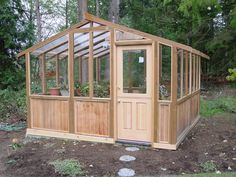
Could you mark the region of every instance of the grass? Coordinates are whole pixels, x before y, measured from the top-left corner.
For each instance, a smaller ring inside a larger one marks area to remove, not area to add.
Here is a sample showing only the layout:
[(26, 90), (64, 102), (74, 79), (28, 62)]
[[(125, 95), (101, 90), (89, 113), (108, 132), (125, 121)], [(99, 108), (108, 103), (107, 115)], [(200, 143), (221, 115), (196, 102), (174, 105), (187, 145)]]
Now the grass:
[(52, 162), (49, 163), (49, 164), (54, 166), (55, 172), (60, 174), (61, 175), (69, 177), (75, 177), (79, 175), (80, 176), (82, 176), (84, 173), (82, 169), (82, 167), (78, 160), (72, 159), (66, 159), (64, 160), (56, 160)]
[(200, 112), (201, 116), (206, 118), (211, 117), (217, 114), (232, 113), (236, 113), (236, 98), (230, 97), (220, 97), (213, 100), (207, 100), (201, 97), (201, 108)]
[(236, 176), (236, 172), (225, 172), (220, 174), (212, 173), (202, 173), (196, 174), (186, 175), (182, 175), (180, 176), (187, 177), (235, 177)]

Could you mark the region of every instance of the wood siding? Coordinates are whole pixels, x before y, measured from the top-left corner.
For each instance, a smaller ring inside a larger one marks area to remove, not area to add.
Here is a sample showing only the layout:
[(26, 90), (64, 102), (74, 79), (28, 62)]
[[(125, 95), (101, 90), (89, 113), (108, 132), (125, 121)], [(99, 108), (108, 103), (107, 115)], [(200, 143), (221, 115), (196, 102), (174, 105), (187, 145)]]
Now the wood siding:
[(158, 114), (159, 112), (158, 118), (159, 116), (158, 128), (157, 132), (159, 141), (161, 143), (168, 143), (169, 141), (169, 130), (170, 114), (170, 103), (159, 103), (158, 112), (159, 110)]
[(102, 102), (90, 101), (75, 101), (74, 106), (75, 114), (74, 112), (75, 118), (75, 130), (77, 134), (97, 135), (100, 136), (108, 136), (109, 134), (109, 128), (110, 108), (110, 102), (100, 101)]
[(179, 139), (184, 132), (191, 127), (191, 126), (199, 116), (200, 111), (199, 107), (200, 101), (200, 94), (198, 91), (197, 93), (190, 97), (191, 98), (186, 99), (183, 101), (178, 103), (177, 108), (177, 139)]
[(47, 129), (52, 130), (59, 131), (68, 132), (69, 111), (69, 102), (66, 100), (59, 100), (39, 99), (35, 99), (31, 98), (30, 101), (32, 125), (33, 128)]

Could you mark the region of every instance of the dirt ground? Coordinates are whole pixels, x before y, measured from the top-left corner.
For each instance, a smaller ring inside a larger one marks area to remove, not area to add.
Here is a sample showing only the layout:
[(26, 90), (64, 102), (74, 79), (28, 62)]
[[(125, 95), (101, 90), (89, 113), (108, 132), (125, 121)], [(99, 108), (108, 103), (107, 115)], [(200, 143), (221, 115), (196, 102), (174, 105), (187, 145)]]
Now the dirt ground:
[[(191, 132), (180, 146), (177, 151), (161, 150), (156, 150), (146, 147), (140, 147), (140, 151), (134, 152), (127, 152), (124, 145), (118, 144), (114, 145), (74, 141), (68, 140), (68, 141), (51, 138), (24, 138), (25, 130), (17, 132), (6, 132), (0, 131), (0, 176), (29, 177), (49, 177), (60, 176), (55, 173), (53, 167), (47, 163), (57, 159), (67, 159), (72, 158), (77, 159), (83, 164), (83, 168), (87, 175), (90, 176), (116, 175), (118, 170), (125, 167), (134, 169), (137, 175), (162, 175), (171, 174), (194, 173), (203, 172), (200, 164), (209, 161), (213, 161), (216, 165), (218, 170), (222, 172), (227, 171), (236, 171), (236, 115), (229, 115), (229, 117), (216, 117), (209, 119), (201, 119), (197, 125)], [(118, 160), (121, 155), (131, 155), (136, 157), (136, 160), (132, 162), (122, 162)], [(9, 146), (14, 138), (19, 139), (22, 146), (16, 150), (12, 150)]]
[[(189, 134), (176, 151), (162, 150), (158, 150), (143, 146), (139, 146), (140, 150), (135, 152), (129, 152), (124, 149), (128, 145), (115, 144), (115, 145), (66, 140), (51, 138), (25, 138), (25, 130), (10, 132), (0, 131), (0, 177), (50, 177), (61, 176), (55, 172), (52, 165), (48, 163), (57, 159), (77, 159), (83, 166), (86, 176), (116, 176), (119, 168), (131, 168), (135, 170), (136, 175), (145, 176), (169, 175), (176, 174), (190, 174), (203, 172), (201, 165), (206, 162), (212, 161), (220, 172), (225, 172), (236, 171), (236, 114), (228, 114), (224, 116), (217, 116), (206, 119), (202, 118)], [(136, 160), (131, 162), (122, 162), (118, 159), (123, 155), (131, 155), (136, 157)], [(18, 141), (21, 146), (13, 150), (11, 146), (13, 141)], [(215, 94), (205, 92), (205, 96), (210, 97)]]

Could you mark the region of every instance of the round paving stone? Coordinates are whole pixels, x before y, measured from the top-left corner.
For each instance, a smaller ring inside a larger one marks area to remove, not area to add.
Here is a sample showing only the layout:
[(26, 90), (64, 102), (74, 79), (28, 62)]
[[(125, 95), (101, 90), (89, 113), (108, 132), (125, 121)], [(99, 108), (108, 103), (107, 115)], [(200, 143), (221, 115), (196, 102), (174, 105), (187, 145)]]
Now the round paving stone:
[(123, 168), (119, 170), (118, 175), (121, 177), (131, 177), (135, 175), (135, 171), (133, 169)]
[(136, 158), (132, 156), (128, 155), (124, 155), (119, 158), (120, 161), (124, 161), (127, 162), (136, 160)]
[(125, 147), (126, 151), (135, 152), (135, 151), (139, 151), (139, 148), (135, 147), (126, 147), (126, 149)]

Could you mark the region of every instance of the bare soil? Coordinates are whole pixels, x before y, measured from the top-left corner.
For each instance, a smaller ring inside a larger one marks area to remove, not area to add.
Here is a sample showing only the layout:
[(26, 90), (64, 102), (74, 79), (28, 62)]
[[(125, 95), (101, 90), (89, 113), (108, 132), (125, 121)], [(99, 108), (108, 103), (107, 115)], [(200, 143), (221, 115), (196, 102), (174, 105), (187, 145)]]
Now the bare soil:
[[(224, 116), (217, 116), (206, 119), (202, 118), (189, 134), (176, 151), (162, 150), (153, 149), (149, 147), (139, 146), (140, 151), (133, 152), (129, 152), (125, 150), (126, 145), (121, 144), (109, 145), (111, 144), (94, 143), (78, 141), (66, 140), (51, 138), (25, 138), (25, 130), (10, 132), (0, 131), (0, 177), (55, 177), (60, 175), (54, 172), (54, 167), (48, 163), (58, 159), (77, 159), (83, 166), (86, 176), (117, 176), (117, 173), (120, 168), (130, 168), (134, 169), (137, 175), (144, 176), (170, 175), (175, 174), (190, 174), (203, 172), (201, 165), (206, 162), (211, 161), (216, 165), (217, 170), (223, 172), (236, 171), (236, 114), (228, 114)], [(131, 162), (122, 162), (118, 159), (123, 155), (131, 155), (136, 157), (136, 160)], [(216, 98), (216, 94), (222, 94), (217, 90), (214, 95), (211, 91), (205, 91), (204, 96), (210, 99)], [(235, 92), (227, 88), (222, 92), (228, 96), (235, 96)], [(12, 148), (13, 142), (16, 142), (22, 146), (15, 149)]]
[[(203, 172), (200, 164), (211, 160), (217, 167), (220, 172), (229, 171), (229, 167), (236, 172), (236, 115), (227, 115), (230, 117), (216, 117), (208, 119), (201, 119), (197, 125), (190, 133), (180, 146), (177, 151), (161, 150), (156, 150), (148, 147), (140, 146), (140, 151), (134, 152), (127, 152), (125, 149), (126, 145), (117, 144), (113, 145), (96, 143), (83, 142), (50, 138), (24, 138), (25, 130), (17, 132), (6, 132), (0, 131), (0, 176), (34, 177), (61, 176), (55, 173), (53, 167), (47, 163), (57, 159), (67, 159), (72, 158), (80, 161), (87, 176), (116, 175), (119, 169), (124, 167), (134, 169), (137, 175), (163, 175), (172, 174), (195, 173)], [(136, 160), (132, 162), (123, 162), (119, 161), (119, 157), (123, 155), (131, 155), (136, 157)], [(11, 144), (13, 139), (18, 139), (22, 146), (16, 150), (12, 150)]]

